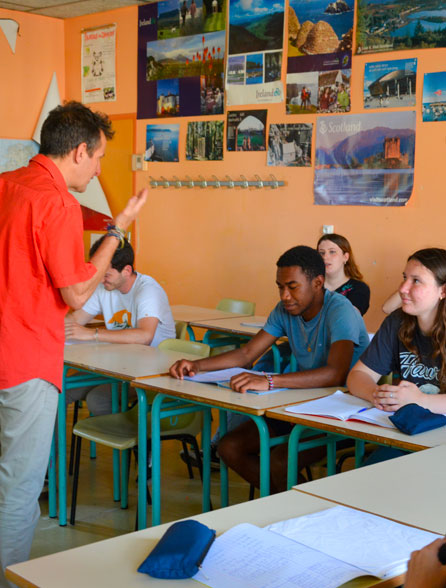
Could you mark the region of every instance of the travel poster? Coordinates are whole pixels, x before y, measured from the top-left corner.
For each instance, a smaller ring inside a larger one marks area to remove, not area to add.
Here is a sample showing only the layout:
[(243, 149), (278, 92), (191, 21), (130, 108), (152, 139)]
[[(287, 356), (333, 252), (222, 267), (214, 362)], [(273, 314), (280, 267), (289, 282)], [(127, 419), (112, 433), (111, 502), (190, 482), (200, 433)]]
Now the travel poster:
[(179, 162), (178, 151), (179, 129), (179, 124), (148, 124), (146, 127), (146, 148), (144, 156), (144, 161), (157, 162)]
[(108, 101), (116, 101), (116, 79), (115, 66), (116, 44), (116, 24), (110, 25), (82, 31), (82, 100), (84, 104), (95, 102)]
[(227, 116), (227, 151), (264, 151), (266, 148), (266, 126), (267, 110), (248, 110), (246, 111), (228, 111)]
[(189, 122), (188, 125), (186, 141), (186, 159), (197, 161), (208, 161), (223, 160), (223, 141), (224, 121), (211, 121), (199, 122)]
[(365, 64), (364, 75), (364, 108), (389, 108), (415, 106), (416, 100), (416, 86), (417, 58), (412, 59), (387, 61), (368, 63)]
[[(138, 12), (138, 98), (137, 118), (147, 118), (208, 115), (213, 114), (222, 114), (224, 110), (224, 82), (225, 30), (217, 27), (225, 27), (224, 9), (224, 0), (210, 0), (186, 1), (188, 11), (183, 26), (180, 2), (166, 1), (140, 6)], [(200, 23), (200, 34), (186, 34), (198, 19)], [(167, 10), (170, 5), (172, 10)]]
[(227, 105), (282, 102), (284, 98), (281, 79), (285, 5), (284, 0), (278, 0), (274, 2), (267, 0), (230, 0), (229, 21), (229, 39), (226, 84)]
[[(288, 18), (288, 43), (286, 107), (287, 114), (308, 114), (318, 112), (348, 112), (350, 108), (350, 93), (351, 61), (354, 11), (354, 0), (290, 0)], [(312, 75), (307, 76), (303, 75), (310, 72)]]
[(271, 124), (269, 129), (268, 142), (267, 166), (284, 166), (307, 167), (311, 166), (311, 149), (313, 124)]
[(415, 49), (446, 47), (446, 0), (425, 0), (421, 1), (407, 0), (358, 0), (357, 7), (356, 53), (360, 54)]
[(317, 112), (328, 113), (334, 113), (349, 112), (351, 108), (350, 86), (351, 80), (351, 52), (339, 52), (335, 54), (323, 55), (316, 55), (312, 57), (288, 59), (288, 71), (286, 80), (286, 114), (313, 114)]
[(314, 203), (324, 205), (360, 205), (383, 206), (404, 206), (412, 195), (414, 174), (416, 111), (394, 111), (352, 115), (321, 117), (317, 118), (314, 190)]
[(436, 72), (432, 73), (424, 74), (423, 94), (422, 103), (423, 103), (422, 110), (423, 122), (433, 122), (446, 121), (446, 72)]

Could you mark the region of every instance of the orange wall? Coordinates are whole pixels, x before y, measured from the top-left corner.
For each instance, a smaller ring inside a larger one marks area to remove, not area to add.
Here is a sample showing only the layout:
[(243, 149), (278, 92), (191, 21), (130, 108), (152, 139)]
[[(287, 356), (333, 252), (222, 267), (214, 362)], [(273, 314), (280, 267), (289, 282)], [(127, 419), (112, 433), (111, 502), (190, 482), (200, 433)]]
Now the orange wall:
[[(422, 74), (445, 69), (446, 48), (354, 57), (352, 77), (352, 113), (362, 112), (362, 90), (364, 62), (418, 57), (417, 124), (415, 187), (411, 200), (405, 208), (313, 206), (313, 169), (266, 167), (266, 153), (225, 153), (223, 162), (185, 162), (185, 141), (188, 119), (180, 118), (180, 164), (152, 163), (149, 172), (136, 172), (134, 185), (139, 189), (148, 184), (149, 175), (158, 178), (212, 176), (237, 178), (242, 172), (250, 180), (256, 173), (264, 179), (271, 173), (287, 182), (286, 187), (275, 190), (207, 189), (152, 189), (148, 203), (139, 220), (137, 251), (139, 269), (152, 275), (164, 285), (172, 302), (213, 306), (224, 296), (256, 300), (258, 313), (267, 313), (278, 299), (275, 284), (275, 260), (286, 248), (301, 243), (315, 245), (324, 224), (334, 224), (335, 230), (350, 239), (360, 266), (372, 290), (372, 307), (366, 315), (368, 330), (376, 330), (383, 317), (380, 307), (384, 299), (398, 284), (407, 255), (418, 248), (431, 245), (446, 246), (444, 231), (445, 201), (445, 123), (421, 123)], [(113, 103), (98, 103), (97, 108), (111, 114), (134, 114), (136, 109), (136, 81), (137, 7), (132, 7), (64, 21), (66, 54), (65, 67), (67, 99), (81, 99), (80, 54), (82, 28), (117, 22), (117, 101)], [(316, 116), (286, 116), (282, 104), (268, 106), (268, 122), (316, 122)], [(148, 120), (136, 122), (135, 152), (143, 152), (145, 145), (145, 127)], [(25, 17), (39, 20), (36, 34), (42, 43), (47, 43), (39, 17)], [(0, 107), (0, 136), (6, 136), (3, 125), (8, 117)], [(12, 133), (8, 136), (31, 136), (34, 116), (29, 116), (30, 132)], [(41, 108), (27, 98), (26, 108), (22, 103), (21, 110)], [(41, 60), (42, 68), (49, 69), (50, 55)], [(60, 26), (56, 19), (47, 19), (59, 32)], [(27, 74), (21, 73), (20, 82), (27, 85)], [(0, 11), (16, 17), (22, 13)], [(12, 62), (7, 73), (12, 74)]]
[(54, 71), (57, 75), (59, 90), (62, 100), (64, 96), (65, 83), (64, 42), (64, 27), (63, 20), (8, 10), (0, 8), (0, 18), (17, 20), (20, 27), (16, 45), (15, 54), (13, 54), (2, 31), (0, 31), (0, 138), (31, 139)]

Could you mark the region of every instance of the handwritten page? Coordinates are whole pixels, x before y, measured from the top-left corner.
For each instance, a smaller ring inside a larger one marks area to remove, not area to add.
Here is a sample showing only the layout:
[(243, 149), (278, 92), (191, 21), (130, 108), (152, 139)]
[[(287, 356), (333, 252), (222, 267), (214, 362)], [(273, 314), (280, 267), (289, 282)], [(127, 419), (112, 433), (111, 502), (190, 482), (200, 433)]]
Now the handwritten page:
[(285, 537), (246, 523), (231, 529), (216, 539), (204, 561), (200, 572), (193, 579), (213, 588), (335, 588), (352, 579), (366, 574), (365, 572), (305, 546), (297, 544)]
[(337, 506), (329, 509), (308, 515), (272, 524), (267, 528), (272, 531), (352, 565), (367, 571), (371, 575), (383, 578), (397, 575), (405, 571), (407, 562), (412, 551), (420, 549), (440, 536), (439, 535), (411, 527), (368, 513), (342, 506)]

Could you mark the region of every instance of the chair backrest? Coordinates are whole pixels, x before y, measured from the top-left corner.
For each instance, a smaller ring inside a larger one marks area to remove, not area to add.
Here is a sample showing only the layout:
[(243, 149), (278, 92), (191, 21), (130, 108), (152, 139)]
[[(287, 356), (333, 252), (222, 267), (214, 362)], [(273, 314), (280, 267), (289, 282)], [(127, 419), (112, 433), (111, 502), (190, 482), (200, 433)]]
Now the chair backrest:
[(183, 321), (179, 321), (175, 320), (176, 338), (179, 339), (186, 339), (187, 327), (187, 323)]
[(210, 351), (210, 347), (209, 345), (198, 342), (181, 339), (166, 339), (159, 343), (158, 348), (163, 350), (183, 352), (192, 355), (196, 355), (197, 357), (204, 358), (209, 357)]
[(247, 315), (254, 315), (255, 313), (256, 304), (253, 302), (228, 298), (222, 298), (218, 303), (216, 307), (219, 310), (226, 312), (241, 313)]

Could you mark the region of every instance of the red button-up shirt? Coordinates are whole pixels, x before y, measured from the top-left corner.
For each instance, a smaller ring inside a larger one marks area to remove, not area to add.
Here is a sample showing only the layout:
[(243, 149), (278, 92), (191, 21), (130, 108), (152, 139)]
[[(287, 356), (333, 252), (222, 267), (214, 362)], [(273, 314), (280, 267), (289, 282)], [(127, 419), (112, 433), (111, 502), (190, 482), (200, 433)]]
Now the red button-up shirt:
[(67, 311), (67, 307), (58, 289), (88, 280), (97, 271), (93, 264), (84, 262), (83, 226), (80, 206), (76, 199), (69, 193), (63, 176), (51, 159), (39, 154), (31, 160), (27, 167), (0, 175), (0, 388), (5, 389), (35, 378), (45, 379), (60, 388), (62, 375), (64, 339), (64, 317)]

